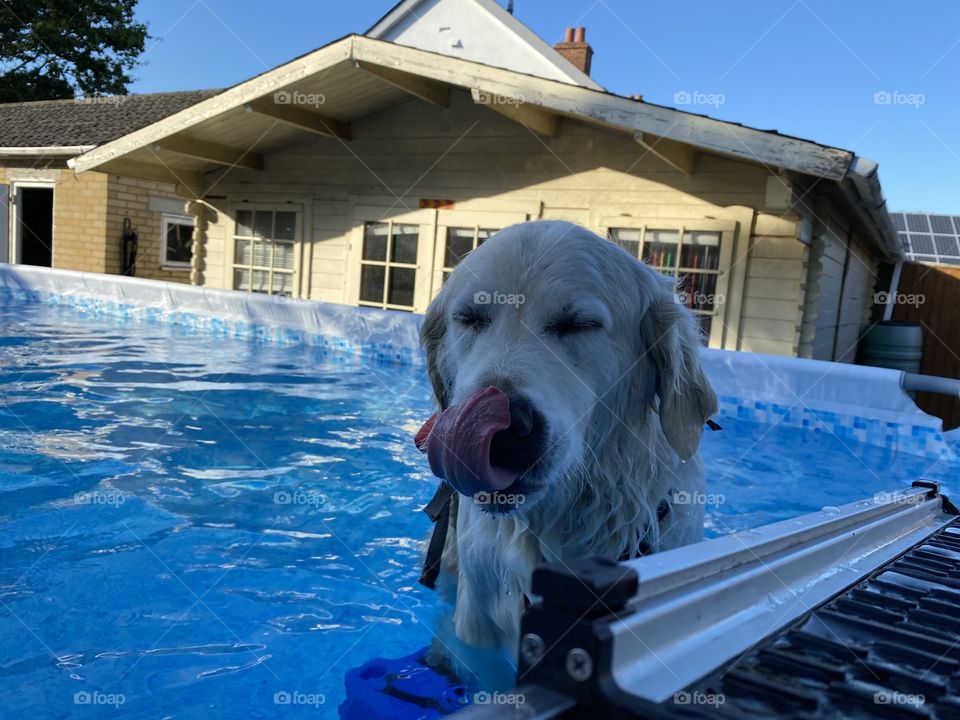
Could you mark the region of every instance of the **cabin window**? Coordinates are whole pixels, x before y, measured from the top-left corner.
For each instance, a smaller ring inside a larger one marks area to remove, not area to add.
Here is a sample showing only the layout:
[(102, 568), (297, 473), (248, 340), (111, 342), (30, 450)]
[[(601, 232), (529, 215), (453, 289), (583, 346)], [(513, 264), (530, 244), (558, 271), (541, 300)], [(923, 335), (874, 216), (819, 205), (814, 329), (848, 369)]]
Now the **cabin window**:
[(174, 269), (179, 270), (191, 268), (193, 237), (195, 220), (192, 216), (167, 213), (163, 213), (161, 225), (161, 267), (167, 269)]
[(442, 268), (442, 282), (445, 282), (455, 266), (470, 252), (478, 247), (498, 230), (476, 226), (464, 227), (449, 226), (445, 227)]
[(298, 212), (288, 210), (245, 209), (236, 211), (233, 266), (234, 272), (233, 289), (262, 293), (289, 296), (294, 294), (296, 271), (296, 258), (298, 231)]
[(718, 347), (722, 341), (722, 335), (733, 230), (732, 223), (705, 223), (703, 227), (695, 224), (664, 225), (650, 225), (627, 227), (607, 226), (607, 238), (631, 254), (662, 273), (677, 279), (677, 297), (696, 316), (707, 343)]
[(349, 261), (351, 268), (345, 290), (348, 301), (364, 306), (423, 313), (455, 267), (471, 252), (502, 228), (527, 219), (527, 213), (513, 212), (422, 208), (406, 210), (361, 205), (357, 203), (353, 212), (354, 224), (350, 238)]
[(403, 310), (413, 310), (417, 280), (417, 261), (420, 233), (419, 225), (383, 221), (364, 223), (361, 263), (359, 304)]

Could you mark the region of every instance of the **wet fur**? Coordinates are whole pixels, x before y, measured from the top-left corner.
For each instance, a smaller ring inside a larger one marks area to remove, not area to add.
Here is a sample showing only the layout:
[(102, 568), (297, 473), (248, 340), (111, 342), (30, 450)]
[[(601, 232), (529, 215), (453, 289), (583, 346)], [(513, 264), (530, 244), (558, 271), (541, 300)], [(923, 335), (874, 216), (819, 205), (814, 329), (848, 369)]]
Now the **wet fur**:
[[(485, 383), (507, 382), (534, 396), (550, 423), (557, 460), (543, 489), (509, 517), (485, 513), (469, 498), (455, 497), (443, 566), (447, 586), (455, 594), (454, 639), (437, 648), (456, 667), (465, 643), (482, 648), (500, 648), (515, 656), (520, 622), (533, 568), (545, 559), (564, 561), (591, 554), (617, 559), (626, 551), (635, 556), (642, 542), (655, 552), (701, 540), (704, 513), (701, 505), (673, 505), (661, 524), (657, 517), (657, 506), (676, 492), (703, 493), (704, 473), (697, 449), (704, 421), (716, 411), (716, 398), (700, 367), (698, 330), (692, 315), (676, 301), (674, 284), (611, 243), (578, 226), (555, 220), (516, 225), (500, 232), (462, 261), (427, 311), (421, 333), (431, 383), (441, 409), (459, 401)], [(546, 317), (565, 301), (564, 283), (578, 300), (606, 308), (611, 327), (563, 342), (539, 336)], [(524, 294), (525, 304), (496, 316), (493, 331), (467, 336), (453, 325), (452, 312), (477, 290)], [(570, 426), (569, 422), (586, 407), (586, 413)]]

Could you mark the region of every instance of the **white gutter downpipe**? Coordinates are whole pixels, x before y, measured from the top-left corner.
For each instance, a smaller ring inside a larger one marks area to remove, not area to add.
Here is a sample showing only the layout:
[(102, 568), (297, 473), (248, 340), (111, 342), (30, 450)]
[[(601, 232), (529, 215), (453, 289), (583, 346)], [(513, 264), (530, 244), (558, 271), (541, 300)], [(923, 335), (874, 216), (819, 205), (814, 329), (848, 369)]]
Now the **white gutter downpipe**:
[(886, 322), (891, 320), (902, 271), (904, 260), (901, 259), (896, 262), (887, 295), (882, 320)]

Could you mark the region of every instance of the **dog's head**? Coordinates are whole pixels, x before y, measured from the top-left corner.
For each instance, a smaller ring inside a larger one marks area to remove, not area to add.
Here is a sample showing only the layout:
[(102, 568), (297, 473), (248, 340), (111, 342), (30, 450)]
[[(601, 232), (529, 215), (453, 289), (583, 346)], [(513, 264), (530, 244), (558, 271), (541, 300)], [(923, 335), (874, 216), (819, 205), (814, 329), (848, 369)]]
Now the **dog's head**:
[(650, 442), (646, 430), (657, 413), (664, 437), (683, 460), (696, 453), (704, 421), (716, 411), (716, 398), (700, 366), (698, 329), (692, 315), (677, 302), (673, 283), (611, 243), (572, 223), (542, 221), (513, 226), (496, 234), (462, 260), (428, 309), (421, 331), (429, 375), (442, 412), (430, 437), (430, 467), (463, 494), (474, 496), (490, 513), (526, 512), (577, 470), (597, 461), (607, 442)]

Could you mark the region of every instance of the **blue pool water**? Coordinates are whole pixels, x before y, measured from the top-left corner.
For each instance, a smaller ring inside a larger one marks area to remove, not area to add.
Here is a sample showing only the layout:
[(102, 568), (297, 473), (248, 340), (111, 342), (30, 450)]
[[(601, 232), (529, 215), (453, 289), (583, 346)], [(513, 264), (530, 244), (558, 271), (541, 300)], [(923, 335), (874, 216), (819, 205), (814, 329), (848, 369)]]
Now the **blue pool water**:
[[(195, 334), (173, 327), (86, 317), (65, 309), (0, 301), (0, 690), (2, 717), (336, 717), (347, 671), (375, 657), (402, 657), (427, 644), (438, 610), (431, 592), (419, 586), (420, 544), (430, 527), (421, 510), (436, 485), (410, 439), (431, 410), (423, 371), (363, 364), (307, 347), (287, 348)], [(957, 469), (954, 463), (843, 443), (829, 433), (806, 432), (725, 420), (722, 431), (705, 435), (703, 450), (710, 477), (709, 535), (743, 529), (902, 486), (921, 475), (946, 481)], [(279, 707), (277, 693), (297, 694), (307, 705)]]

